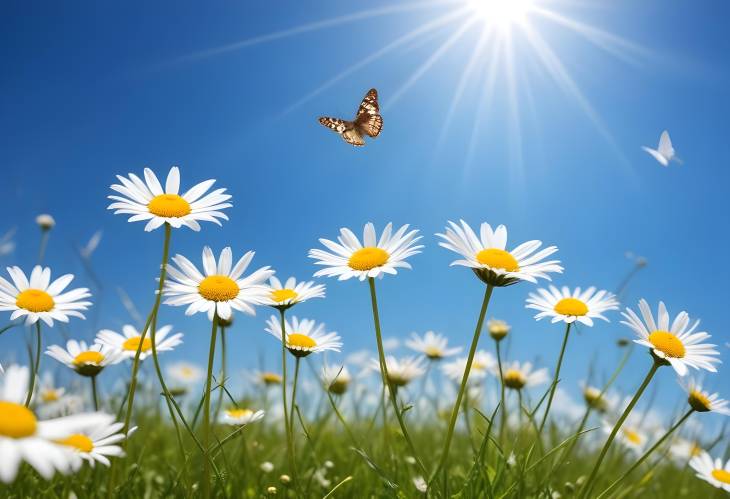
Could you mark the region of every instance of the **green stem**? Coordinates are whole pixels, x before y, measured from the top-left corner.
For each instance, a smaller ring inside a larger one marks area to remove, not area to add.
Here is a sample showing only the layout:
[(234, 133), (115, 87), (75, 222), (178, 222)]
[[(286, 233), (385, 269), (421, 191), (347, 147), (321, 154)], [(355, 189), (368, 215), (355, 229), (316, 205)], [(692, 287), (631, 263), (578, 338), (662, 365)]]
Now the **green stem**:
[[(149, 328), (153, 320), (156, 316), (160, 305), (166, 272), (166, 264), (168, 260), (171, 235), (171, 226), (165, 223), (165, 232), (163, 246), (163, 251), (159, 283), (157, 292), (152, 310), (147, 319), (143, 329), (140, 335), (140, 340), (133, 361), (131, 377), (127, 399), (126, 413), (122, 433), (126, 435), (129, 430), (134, 403), (135, 394), (137, 385), (137, 376), (140, 364), (140, 357), (145, 338)], [(107, 497), (110, 498), (114, 496), (115, 490), (116, 474), (117, 468), (116, 464), (117, 460), (113, 460), (109, 474), (109, 480), (107, 490)], [(123, 451), (126, 447), (128, 439), (124, 439), (120, 444)]]
[(41, 265), (44, 259), (46, 249), (49, 237), (49, 229), (42, 229), (41, 241), (40, 243), (38, 264)]
[(469, 376), (481, 332), (493, 289), (493, 285), (488, 284), (486, 288), (477, 323), (469, 352), (465, 369), (456, 401), (453, 407), (444, 447), (437, 467), (432, 476), (431, 481), (445, 465), (448, 458), (450, 448), (456, 423)]
[(566, 348), (572, 323), (568, 323), (565, 332), (555, 372), (554, 377), (543, 418), (539, 427), (538, 434), (538, 438), (541, 438), (542, 432), (547, 420), (559, 379), (560, 372)]
[(590, 494), (600, 467), (617, 433), (647, 387), (657, 371), (662, 364), (660, 360), (655, 359), (650, 370), (629, 404), (613, 428), (608, 438), (603, 447), (588, 479), (587, 480), (579, 497), (586, 497)]
[(29, 408), (34, 390), (36, 377), (39, 371), (40, 359), (40, 352), (42, 347), (41, 336), (41, 332), (40, 319), (36, 323), (36, 339), (35, 362), (31, 353), (30, 358), (30, 375), (28, 391), (24, 406)]
[(217, 403), (214, 420), (218, 420), (219, 415), (222, 408), (224, 398), (226, 394), (225, 385), (227, 373), (227, 369), (226, 338), (226, 328), (222, 326), (220, 328), (221, 354), (221, 372), (219, 384), (221, 389)]
[(91, 376), (91, 380), (92, 394), (94, 406), (95, 411), (99, 411), (98, 395), (97, 392), (96, 376)]
[(203, 447), (205, 451), (203, 466), (203, 498), (210, 498), (210, 463), (208, 456), (210, 449), (210, 410), (211, 388), (212, 374), (215, 357), (215, 351), (217, 335), (218, 321), (217, 311), (213, 316), (208, 362), (206, 385), (203, 412)]
[(501, 340), (495, 340), (500, 384), (500, 407), (501, 415), (499, 437), (500, 446), (503, 444), (504, 433), (507, 416), (505, 401), (505, 389), (501, 356), (501, 347), (500, 349)]
[(409, 433), (408, 432), (402, 415), (399, 409), (396, 396), (396, 390), (390, 381), (387, 369), (383, 346), (376, 291), (374, 278), (368, 278), (371, 297), (371, 301), (376, 337), (376, 341), (378, 350), (382, 381), (384, 386), (388, 388), (389, 397), (402, 433), (406, 441), (410, 451), (422, 473), (427, 474), (427, 471), (419, 457)]
[(626, 478), (637, 468), (671, 435), (685, 422), (694, 411), (694, 409), (690, 409), (683, 417), (679, 419), (677, 423), (670, 428), (651, 448), (645, 453), (621, 476), (615, 481), (596, 498), (600, 499), (606, 496), (609, 492)]
[(281, 331), (282, 373), (282, 396), (283, 408), (288, 460), (291, 475), (295, 480), (295, 467), (293, 447), (287, 402), (287, 339), (285, 313), (285, 307), (279, 307)]
[(294, 430), (294, 411), (296, 403), (297, 387), (298, 383), (298, 379), (300, 367), (300, 357), (296, 356), (295, 359), (295, 368), (293, 382), (291, 401), (290, 410), (289, 421), (290, 427), (289, 431), (293, 436)]

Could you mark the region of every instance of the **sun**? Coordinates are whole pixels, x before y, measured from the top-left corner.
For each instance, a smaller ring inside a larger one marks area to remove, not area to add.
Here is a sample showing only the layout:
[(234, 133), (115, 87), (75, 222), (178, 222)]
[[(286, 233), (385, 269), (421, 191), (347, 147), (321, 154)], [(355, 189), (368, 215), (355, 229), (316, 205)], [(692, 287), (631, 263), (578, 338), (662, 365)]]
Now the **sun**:
[(507, 30), (516, 25), (521, 25), (525, 23), (528, 15), (535, 5), (535, 0), (467, 0), (468, 7), (485, 25)]

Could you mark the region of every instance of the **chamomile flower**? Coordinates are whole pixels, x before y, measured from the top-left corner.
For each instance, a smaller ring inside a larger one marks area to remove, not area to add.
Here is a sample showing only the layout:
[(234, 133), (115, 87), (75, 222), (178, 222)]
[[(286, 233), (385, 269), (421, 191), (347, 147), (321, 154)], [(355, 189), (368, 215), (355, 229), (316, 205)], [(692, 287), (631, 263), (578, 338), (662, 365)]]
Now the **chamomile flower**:
[(697, 441), (684, 439), (685, 438), (677, 437), (672, 443), (669, 448), (670, 454), (674, 459), (677, 465), (684, 466), (691, 459), (696, 456), (699, 456), (703, 451)]
[(509, 333), (512, 327), (506, 322), (502, 320), (496, 319), (490, 319), (487, 323), (488, 332), (492, 338), (496, 341), (500, 341), (506, 337)]
[(541, 288), (535, 293), (530, 293), (527, 302), (526, 308), (534, 309), (540, 311), (534, 318), (540, 320), (546, 317), (550, 317), (552, 323), (562, 321), (569, 324), (577, 321), (587, 326), (593, 326), (593, 319), (598, 318), (608, 322), (607, 318), (602, 314), (607, 311), (619, 309), (618, 302), (612, 294), (604, 290), (596, 291), (596, 287), (589, 287), (584, 291), (579, 287), (572, 291), (567, 287), (558, 288), (550, 285), (548, 289)]
[(242, 408), (232, 408), (222, 411), (219, 417), (219, 422), (223, 424), (242, 426), (261, 420), (265, 414), (263, 410), (254, 411), (250, 409)]
[(172, 266), (168, 267), (169, 277), (165, 284), (164, 294), (167, 298), (164, 303), (174, 306), (187, 305), (186, 316), (199, 312), (206, 312), (211, 322), (216, 314), (225, 321), (230, 318), (234, 309), (251, 315), (256, 315), (253, 306), (265, 303), (269, 290), (263, 283), (275, 273), (267, 266), (259, 269), (247, 276), (242, 276), (256, 253), (249, 251), (233, 265), (231, 248), (227, 247), (223, 249), (217, 262), (211, 248), (206, 246), (202, 252), (203, 274), (185, 256), (177, 255), (172, 259), (178, 268)]
[[(108, 467), (110, 463), (109, 457), (119, 457), (124, 455), (122, 448), (118, 443), (125, 439), (125, 435), (121, 431), (125, 424), (113, 421), (113, 417), (109, 415), (108, 420), (96, 422), (78, 430), (61, 439), (56, 440), (56, 443), (66, 447), (75, 453), (92, 467), (98, 462)], [(133, 433), (136, 427), (130, 430), (129, 434)]]
[[(628, 449), (637, 454), (641, 454), (649, 440), (649, 435), (637, 425), (628, 422), (621, 427), (616, 436), (616, 440)], [(610, 434), (613, 428), (611, 423), (604, 421), (603, 428), (605, 433)]]
[(602, 393), (602, 390), (596, 387), (584, 384), (582, 392), (585, 403), (591, 408), (601, 413), (607, 412), (611, 406), (611, 402), (607, 398), (605, 393)]
[(106, 366), (115, 364), (121, 362), (125, 357), (118, 351), (109, 346), (99, 343), (89, 345), (84, 341), (69, 340), (66, 345), (65, 349), (58, 345), (50, 345), (45, 353), (83, 376), (88, 376), (92, 377), (98, 375)]
[(683, 311), (679, 313), (671, 324), (669, 315), (663, 302), (659, 302), (656, 322), (647, 301), (642, 298), (639, 303), (641, 318), (630, 308), (626, 308), (626, 312), (621, 314), (627, 320), (621, 322), (633, 330), (640, 338), (634, 342), (647, 347), (659, 358), (669, 363), (680, 376), (686, 375), (688, 371), (688, 366), (698, 369), (705, 369), (711, 372), (717, 372), (714, 363), (720, 363), (720, 359), (713, 357), (719, 355), (718, 351), (714, 349), (715, 345), (701, 342), (711, 337), (707, 332), (695, 332), (699, 324), (699, 319), (691, 324), (688, 314)]
[(281, 384), (283, 379), (281, 375), (277, 373), (268, 371), (255, 371), (248, 374), (252, 382), (264, 387), (276, 386)]
[[(386, 356), (385, 359), (389, 381), (393, 386), (397, 388), (406, 386), (412, 381), (425, 373), (425, 367), (423, 363), (423, 357), (406, 357), (399, 359), (393, 356)], [(370, 367), (372, 371), (380, 372), (380, 364), (378, 359), (371, 359)]]
[(709, 483), (715, 487), (730, 492), (730, 459), (724, 465), (720, 458), (713, 459), (706, 451), (702, 451), (700, 455), (694, 457), (690, 460), (689, 464), (696, 472), (697, 477)]
[(283, 285), (277, 277), (273, 276), (269, 280), (269, 293), (265, 301), (266, 304), (278, 309), (287, 309), (294, 305), (308, 300), (314, 298), (324, 298), (325, 294), (325, 286), (320, 284), (316, 284), (312, 281), (301, 282), (297, 283), (295, 277), (290, 277)]
[(720, 398), (718, 393), (710, 393), (703, 390), (701, 385), (695, 378), (690, 377), (686, 378), (679, 378), (678, 382), (688, 396), (688, 403), (692, 409), (698, 412), (715, 412), (726, 416), (730, 416), (730, 409), (728, 401)]
[(12, 280), (12, 284), (0, 276), (0, 310), (12, 311), (10, 321), (14, 320), (20, 317), (25, 317), (25, 325), (31, 325), (41, 320), (49, 326), (53, 326), (53, 321), (69, 322), (69, 317), (85, 318), (81, 311), (86, 310), (92, 303), (83, 299), (91, 297), (88, 288), (77, 288), (63, 293), (74, 278), (73, 274), (66, 274), (51, 282), (51, 269), (47, 267), (35, 266), (32, 271), (29, 280), (19, 267), (15, 266), (6, 268)]
[(0, 482), (11, 483), (15, 480), (20, 465), (24, 461), (31, 465), (44, 479), (49, 480), (56, 471), (67, 474), (79, 468), (80, 457), (55, 441), (67, 437), (79, 428), (99, 421), (107, 417), (98, 413), (81, 414), (43, 421), (39, 421), (34, 413), (22, 404), (28, 390), (28, 371), (27, 367), (10, 366), (4, 374), (0, 388)]
[[(497, 360), (488, 352), (479, 349), (475, 354), (472, 364), (469, 379), (470, 382), (479, 382), (489, 375), (494, 373), (497, 367)], [(461, 382), (464, 373), (466, 368), (467, 361), (467, 357), (461, 357), (442, 366), (442, 370), (447, 377), (457, 382)]]
[[(294, 357), (304, 357), (314, 352), (333, 351), (339, 352), (342, 345), (340, 336), (335, 332), (325, 332), (325, 325), (321, 323), (317, 324), (314, 320), (308, 319), (299, 320), (297, 317), (293, 316), (290, 321), (285, 319), (286, 339), (286, 347)], [(264, 330), (280, 341), (282, 337), (282, 330), (280, 321), (276, 316), (272, 315), (267, 322), (268, 327)]]
[[(100, 330), (97, 334), (96, 341), (120, 353), (124, 358), (133, 359), (141, 343), (141, 347), (139, 359), (143, 360), (152, 355), (152, 342), (151, 333), (149, 330), (142, 341), (141, 333), (135, 326), (129, 325), (123, 325), (121, 334), (111, 330), (106, 329)], [(172, 328), (170, 324), (157, 329), (155, 336), (155, 348), (158, 353), (166, 351), (170, 351), (182, 343), (183, 333), (177, 333), (170, 335)]]
[(421, 353), (431, 360), (437, 360), (454, 355), (461, 351), (461, 347), (448, 348), (448, 339), (443, 335), (428, 330), (421, 338), (415, 331), (411, 335), (411, 339), (405, 342), (406, 346), (412, 350)]
[(186, 385), (194, 384), (205, 378), (205, 371), (200, 367), (198, 365), (183, 361), (181, 361), (169, 365), (167, 368), (168, 375), (175, 381), (181, 384)]
[(131, 172), (128, 177), (116, 176), (121, 183), (112, 185), (111, 189), (122, 195), (111, 195), (107, 197), (115, 202), (107, 206), (117, 214), (130, 214), (129, 222), (146, 221), (145, 231), (151, 231), (167, 223), (176, 229), (184, 225), (195, 231), (200, 231), (199, 221), (208, 221), (221, 225), (219, 219), (228, 220), (227, 216), (221, 211), (232, 206), (228, 201), (231, 197), (223, 187), (206, 194), (216, 181), (211, 178), (194, 186), (183, 194), (179, 195), (180, 175), (178, 167), (173, 167), (169, 170), (164, 190), (153, 170), (144, 168), (144, 181)]
[(348, 387), (352, 380), (352, 378), (346, 366), (334, 366), (324, 365), (322, 368), (322, 381), (325, 388), (330, 392), (336, 395), (341, 395), (346, 392)]
[(506, 251), (507, 237), (507, 229), (503, 224), (493, 230), (487, 222), (481, 224), (479, 238), (465, 221), (461, 220), (461, 226), (451, 221), (444, 234), (436, 234), (444, 240), (438, 245), (460, 254), (463, 258), (455, 261), (450, 264), (470, 267), (482, 281), (493, 286), (507, 286), (523, 280), (535, 283), (539, 277), (550, 281), (549, 272), (562, 273), (563, 269), (557, 260), (542, 261), (557, 251), (557, 247), (551, 246), (538, 251), (543, 242), (536, 240), (528, 241), (510, 251)]
[(423, 246), (414, 244), (422, 237), (417, 235), (419, 230), (408, 231), (409, 225), (403, 225), (393, 234), (392, 229), (392, 223), (387, 224), (378, 240), (373, 223), (367, 223), (364, 228), (362, 244), (355, 234), (349, 228), (342, 228), (337, 242), (322, 238), (318, 240), (332, 253), (319, 249), (311, 249), (308, 256), (316, 260), (315, 264), (327, 267), (316, 272), (315, 277), (319, 276), (338, 277), (339, 281), (355, 277), (362, 281), (368, 278), (381, 277), (385, 274), (397, 274), (397, 268), (412, 268), (406, 259), (420, 252)]
[(506, 388), (517, 390), (541, 385), (547, 382), (549, 378), (547, 369), (543, 368), (535, 370), (530, 362), (520, 363), (515, 361), (503, 367), (503, 381)]

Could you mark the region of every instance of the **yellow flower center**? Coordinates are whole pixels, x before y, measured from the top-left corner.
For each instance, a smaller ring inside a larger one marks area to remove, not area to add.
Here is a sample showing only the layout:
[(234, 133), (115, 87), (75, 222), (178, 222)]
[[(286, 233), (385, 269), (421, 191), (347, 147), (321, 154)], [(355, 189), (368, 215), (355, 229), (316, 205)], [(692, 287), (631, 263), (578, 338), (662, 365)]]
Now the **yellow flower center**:
[(695, 410), (699, 412), (707, 412), (711, 411), (712, 404), (708, 398), (705, 394), (698, 390), (692, 389), (689, 393), (688, 402), (691, 407)]
[(504, 374), (504, 383), (506, 387), (514, 389), (519, 389), (523, 388), (526, 383), (526, 380), (522, 372), (514, 369), (508, 369)]
[(19, 293), (16, 299), (16, 306), (34, 313), (44, 312), (48, 312), (54, 309), (55, 303), (52, 297), (45, 291), (37, 289), (27, 289)]
[(589, 310), (586, 304), (581, 300), (574, 298), (562, 298), (554, 307), (554, 311), (559, 314), (569, 316), (583, 316), (587, 314)]
[(238, 419), (250, 416), (253, 412), (252, 410), (248, 409), (231, 409), (226, 411), (227, 415), (232, 418)]
[(81, 452), (90, 453), (94, 448), (93, 441), (85, 435), (81, 434), (74, 434), (64, 439), (58, 440), (56, 442), (62, 445), (68, 446), (73, 448)]
[(302, 334), (295, 333), (288, 335), (287, 340), (287, 346), (291, 348), (295, 348), (297, 347), (306, 349), (310, 349), (316, 347), (316, 341), (310, 337)]
[(668, 357), (675, 358), (683, 358), (685, 355), (685, 348), (682, 342), (672, 333), (664, 331), (655, 331), (649, 335), (648, 340), (655, 348), (663, 353)]
[(712, 477), (721, 482), (725, 484), (730, 484), (730, 472), (727, 471), (722, 469), (714, 469), (711, 473)]
[(202, 280), (198, 287), (199, 294), (204, 298), (211, 301), (219, 302), (232, 300), (238, 296), (240, 289), (235, 281), (228, 276), (220, 275), (211, 275)]
[(294, 300), (298, 297), (298, 293), (291, 289), (279, 289), (271, 291), (271, 298), (274, 302), (278, 303), (282, 303), (289, 300)]
[(480, 371), (485, 370), (487, 366), (483, 363), (477, 360), (474, 360), (472, 364), (472, 369), (475, 370)]
[(510, 272), (514, 272), (519, 270), (519, 266), (517, 260), (507, 251), (495, 248), (488, 248), (480, 251), (476, 256), (477, 261), (482, 264), (494, 269), (501, 269)]
[(87, 351), (79, 353), (73, 360), (74, 365), (78, 366), (87, 364), (100, 365), (104, 359), (104, 355), (98, 351)]
[(0, 435), (11, 438), (22, 438), (31, 436), (35, 434), (37, 425), (37, 421), (35, 415), (27, 408), (22, 405), (10, 402), (0, 401)]
[(433, 346), (429, 346), (424, 349), (424, 353), (428, 358), (433, 359), (439, 359), (443, 357), (443, 352), (440, 348)]
[(375, 247), (365, 247), (354, 252), (351, 256), (348, 262), (349, 267), (354, 270), (363, 271), (367, 271), (383, 265), (387, 263), (390, 255), (383, 249)]
[(46, 389), (41, 392), (41, 399), (44, 403), (48, 403), (58, 401), (60, 397), (58, 390), (52, 389)]
[(162, 194), (153, 198), (148, 204), (148, 208), (151, 213), (157, 216), (168, 218), (174, 218), (183, 217), (191, 213), (191, 208), (189, 203), (183, 198), (176, 194)]
[(136, 352), (140, 346), (141, 341), (141, 351), (145, 352), (151, 349), (152, 345), (151, 339), (147, 337), (143, 340), (141, 340), (141, 336), (135, 336), (126, 340), (122, 345), (122, 349), (126, 351), (132, 351)]
[(641, 444), (643, 439), (642, 438), (638, 433), (630, 429), (622, 429), (624, 435), (626, 439), (630, 442), (634, 444)]
[(262, 381), (266, 384), (272, 385), (273, 384), (280, 384), (282, 381), (282, 377), (279, 375), (275, 373), (261, 373), (260, 376), (261, 381)]

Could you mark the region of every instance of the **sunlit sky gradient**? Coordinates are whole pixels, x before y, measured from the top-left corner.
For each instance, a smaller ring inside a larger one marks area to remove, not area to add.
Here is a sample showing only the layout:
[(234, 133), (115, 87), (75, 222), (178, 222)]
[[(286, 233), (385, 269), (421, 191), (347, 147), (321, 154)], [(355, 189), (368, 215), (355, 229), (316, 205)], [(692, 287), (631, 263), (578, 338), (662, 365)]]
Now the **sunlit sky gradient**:
[[(453, 40), (463, 21), (447, 23), (372, 57), (406, 34), (449, 15), (455, 4), (397, 9), (389, 2), (216, 2), (202, 6), (177, 2), (4, 4), (0, 24), (0, 94), (1, 234), (16, 226), (17, 250), (0, 261), (30, 269), (37, 259), (39, 233), (32, 220), (41, 212), (53, 213), (59, 225), (51, 234), (47, 260), (57, 274), (75, 272), (80, 283), (90, 284), (73, 249), (101, 228), (104, 236), (92, 262), (104, 285), (97, 322), (73, 320), (70, 335), (90, 339), (93, 327), (117, 328), (129, 320), (115, 289), (124, 288), (144, 315), (152, 305), (163, 232), (143, 233), (143, 223), (131, 224), (105, 210), (114, 174), (139, 173), (147, 165), (164, 177), (172, 164), (181, 166), (183, 187), (214, 177), (232, 193), (234, 206), (223, 229), (207, 223), (199, 234), (185, 229), (174, 231), (172, 250), (199, 261), (202, 245), (232, 246), (237, 254), (255, 248), (254, 265), (273, 265), (281, 277), (309, 278), (316, 269), (306, 255), (320, 237), (334, 238), (343, 225), (360, 232), (365, 222), (411, 224), (423, 232), (425, 251), (411, 260), (414, 269), (378, 282), (386, 337), (433, 329), (447, 334), (454, 344), (469, 344), (483, 288), (468, 270), (447, 266), (456, 256), (438, 246), (434, 236), (450, 219), (508, 225), (510, 247), (534, 237), (557, 246), (566, 271), (554, 283), (614, 289), (632, 266), (623, 254), (629, 249), (649, 259), (649, 266), (636, 276), (625, 298), (632, 307), (640, 297), (666, 301), (672, 314), (686, 308), (715, 337), (728, 363), (728, 267), (722, 263), (728, 243), (729, 192), (727, 118), (730, 113), (727, 21), (729, 7), (718, 2), (606, 2), (541, 2), (547, 9), (626, 41), (603, 48), (575, 31), (537, 14), (527, 19), (563, 65), (582, 97), (551, 76), (520, 29), (512, 31), (512, 59), (493, 49), (506, 41), (488, 40), (469, 77), (459, 84), (483, 30), (477, 23)], [(527, 283), (496, 291), (489, 314), (514, 324), (508, 357), (553, 367), (563, 329), (546, 321), (535, 323), (523, 302), (533, 286)], [(302, 305), (294, 314), (320, 319), (343, 336), (346, 353), (375, 346), (366, 284), (326, 280), (328, 299)], [(571, 339), (564, 373), (572, 391), (595, 359), (600, 373), (608, 373), (620, 355), (614, 340), (631, 335), (614, 312), (611, 324), (583, 330)], [(322, 114), (351, 118), (368, 87), (379, 88), (385, 125), (382, 136), (355, 150), (315, 121)], [(276, 367), (275, 340), (262, 332), (268, 311), (262, 307), (255, 318), (242, 318), (230, 334), (231, 362), (238, 369), (258, 366), (262, 356), (270, 369)], [(164, 306), (161, 319), (185, 333), (185, 344), (164, 359), (187, 358), (202, 364), (209, 331), (205, 317), (185, 318), (183, 309)], [(639, 148), (654, 145), (666, 127), (684, 164), (665, 169)], [(639, 348), (617, 386), (631, 391), (650, 362)], [(21, 329), (2, 335), (0, 361), (25, 358)], [(673, 403), (680, 394), (669, 368), (660, 374), (662, 398)], [(294, 31), (290, 36), (264, 36), (342, 16), (350, 22), (323, 22), (320, 29)], [(353, 16), (360, 9), (386, 9), (388, 13)], [(45, 343), (60, 342), (59, 331), (47, 332)], [(718, 386), (726, 368), (708, 384)]]

